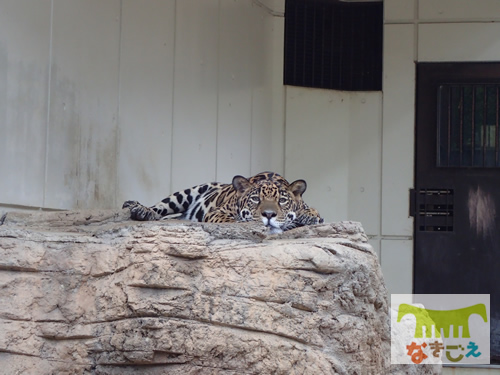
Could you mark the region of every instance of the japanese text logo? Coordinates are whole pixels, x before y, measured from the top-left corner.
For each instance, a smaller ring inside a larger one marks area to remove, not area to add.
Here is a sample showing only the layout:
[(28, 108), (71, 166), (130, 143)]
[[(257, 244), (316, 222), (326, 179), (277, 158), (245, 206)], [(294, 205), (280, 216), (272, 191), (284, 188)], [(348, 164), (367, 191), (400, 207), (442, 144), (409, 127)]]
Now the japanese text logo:
[(490, 357), (489, 338), (489, 295), (391, 295), (391, 363), (426, 364), (450, 363), (473, 364), (489, 364)]

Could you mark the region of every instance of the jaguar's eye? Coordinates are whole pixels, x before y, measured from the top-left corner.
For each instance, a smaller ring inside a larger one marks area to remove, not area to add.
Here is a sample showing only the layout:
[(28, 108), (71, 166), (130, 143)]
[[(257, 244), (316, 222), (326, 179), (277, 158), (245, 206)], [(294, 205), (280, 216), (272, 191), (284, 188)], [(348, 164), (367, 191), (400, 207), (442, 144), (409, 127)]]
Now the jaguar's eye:
[(286, 204), (288, 201), (288, 199), (283, 197), (279, 199), (279, 204), (282, 205)]
[(252, 202), (257, 204), (260, 203), (260, 197), (255, 195), (256, 196), (252, 196), (249, 198)]

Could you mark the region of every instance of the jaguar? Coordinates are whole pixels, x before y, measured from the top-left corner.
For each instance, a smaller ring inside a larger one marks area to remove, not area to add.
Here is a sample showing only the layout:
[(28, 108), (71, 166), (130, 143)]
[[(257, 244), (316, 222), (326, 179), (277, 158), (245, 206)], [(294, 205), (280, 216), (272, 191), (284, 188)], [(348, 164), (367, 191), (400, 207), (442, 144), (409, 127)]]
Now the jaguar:
[(124, 201), (123, 208), (129, 208), (131, 219), (141, 221), (158, 220), (173, 218), (185, 219), (198, 222), (225, 223), (230, 222), (243, 222), (261, 220), (271, 233), (280, 233), (300, 226), (318, 224), (324, 222), (317, 210), (308, 206), (303, 200), (302, 196), (307, 187), (306, 181), (300, 179), (290, 183), (284, 178), (275, 172), (263, 172), (249, 178), (238, 175), (234, 176), (231, 184), (215, 182), (198, 185), (172, 194), (153, 206), (147, 207), (136, 201)]

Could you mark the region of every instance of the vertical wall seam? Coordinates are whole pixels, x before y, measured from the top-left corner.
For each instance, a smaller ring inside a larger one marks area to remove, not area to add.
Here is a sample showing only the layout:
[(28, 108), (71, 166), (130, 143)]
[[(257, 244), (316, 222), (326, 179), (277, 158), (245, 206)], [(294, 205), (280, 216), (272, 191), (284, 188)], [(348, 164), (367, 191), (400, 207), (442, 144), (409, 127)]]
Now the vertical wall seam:
[(176, 65), (177, 57), (176, 53), (177, 41), (177, 20), (178, 16), (177, 11), (177, 0), (174, 0), (174, 16), (173, 47), (173, 55), (172, 78), (172, 88), (171, 111), (171, 117), (170, 140), (170, 184), (169, 191), (172, 192), (173, 190), (173, 177), (174, 155), (174, 137), (175, 115), (175, 94), (176, 72)]
[(115, 128), (114, 140), (115, 154), (116, 157), (115, 162), (115, 171), (114, 182), (115, 186), (114, 193), (114, 206), (116, 207), (118, 204), (119, 184), (119, 180), (118, 176), (119, 172), (119, 142), (121, 110), (121, 65), (122, 53), (123, 11), (123, 0), (120, 0), (119, 5), (120, 6), (119, 13), (119, 27), (118, 50), (118, 67), (117, 98), (117, 110), (115, 122), (114, 126)]
[(253, 175), (252, 163), (253, 159), (253, 143), (254, 123), (253, 115), (254, 97), (254, 87), (251, 88), (250, 109), (250, 141), (249, 139), (250, 147), (249, 167), (249, 171), (250, 175)]
[[(286, 145), (287, 137), (286, 133), (287, 123), (287, 104), (288, 100), (287, 93), (287, 87), (284, 83), (284, 50), (285, 32), (286, 16), (284, 16), (283, 23), (279, 25), (282, 26), (279, 43), (280, 53), (281, 53), (280, 60), (281, 66), (279, 71), (280, 73), (280, 89), (281, 93), (280, 102), (281, 100), (280, 106), (282, 113), (281, 125), (282, 129), (282, 151), (281, 149), (282, 157), (281, 165), (283, 174), (286, 179), (286, 165), (287, 143)], [(273, 49), (275, 49), (277, 43), (276, 39), (277, 35), (277, 31), (273, 37)], [(276, 22), (273, 22), (273, 31), (277, 30)], [(274, 69), (276, 65), (273, 60), (273, 75), (276, 73)], [(272, 59), (276, 59), (276, 54), (274, 54)], [(274, 101), (274, 94), (273, 99)]]
[(419, 5), (418, 0), (414, 0), (414, 17), (413, 21), (414, 29), (414, 62), (418, 62), (418, 39), (419, 19)]
[(283, 117), (282, 121), (283, 135), (282, 142), (283, 146), (282, 155), (282, 163), (283, 173), (286, 179), (286, 158), (287, 140), (287, 136), (286, 132), (287, 128), (287, 87), (286, 85), (283, 85), (283, 95), (282, 99)]
[(221, 50), (220, 46), (221, 42), (220, 43), (221, 35), (221, 28), (220, 24), (221, 20), (220, 16), (221, 10), (221, 5), (220, 0), (217, 3), (218, 12), (217, 23), (217, 68), (216, 99), (216, 128), (215, 151), (215, 181), (219, 181), (218, 171), (219, 149), (219, 109), (220, 87), (220, 54)]
[(53, 29), (54, 7), (54, 0), (51, 0), (50, 18), (49, 37), (49, 50), (48, 73), (47, 102), (46, 128), (45, 131), (45, 149), (44, 172), (43, 190), (42, 203), (42, 208), (45, 208), (46, 204), (47, 187), (48, 179), (48, 169), (49, 149), (50, 127), (50, 122), (51, 94), (52, 65), (53, 53)]
[(379, 169), (379, 174), (380, 178), (379, 183), (379, 216), (378, 235), (376, 239), (378, 242), (378, 248), (379, 262), (382, 266), (383, 259), (382, 248), (382, 239), (383, 217), (383, 178), (384, 160), (383, 155), (384, 133), (384, 103), (385, 99), (384, 92), (384, 78), (382, 84), (382, 90), (381, 94), (382, 98), (382, 102), (380, 118), (380, 138)]
[(384, 125), (385, 101), (386, 63), (387, 56), (386, 55), (386, 36), (387, 24), (384, 19), (383, 30), (382, 73), (382, 92), (380, 124), (381, 122), (380, 131), (380, 148), (379, 159), (380, 165), (379, 174), (380, 178), (379, 183), (379, 217), (378, 234), (377, 238), (379, 249), (379, 262), (381, 266), (383, 262), (382, 240), (383, 236), (383, 206), (384, 168)]
[[(419, 11), (419, 0), (414, 0), (414, 68), (413, 72), (414, 76), (414, 103), (413, 107), (414, 111), (414, 133), (413, 148), (413, 188), (416, 184), (415, 172), (416, 174), (416, 130), (415, 126), (417, 98), (416, 91), (416, 64), (419, 60), (419, 20), (420, 16)], [(415, 218), (413, 218), (412, 225), (411, 252), (412, 252), (411, 259), (411, 287), (413, 292), (415, 285)]]
[(346, 211), (348, 220), (352, 220), (351, 213), (351, 195), (350, 191), (352, 173), (352, 167), (350, 155), (352, 149), (351, 145), (353, 140), (352, 130), (352, 126), (353, 109), (354, 105), (353, 102), (358, 99), (358, 96), (352, 92), (347, 92), (347, 98), (349, 106), (347, 124), (348, 122), (347, 131), (347, 154), (348, 158), (347, 163), (347, 179), (346, 183), (347, 199), (347, 204)]

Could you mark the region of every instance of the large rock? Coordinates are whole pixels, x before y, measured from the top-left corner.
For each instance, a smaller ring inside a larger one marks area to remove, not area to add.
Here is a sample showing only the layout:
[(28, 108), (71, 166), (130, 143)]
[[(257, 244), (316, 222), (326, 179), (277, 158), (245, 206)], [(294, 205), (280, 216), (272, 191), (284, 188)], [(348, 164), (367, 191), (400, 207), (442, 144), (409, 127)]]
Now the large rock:
[(390, 338), (387, 294), (376, 255), (368, 244), (361, 226), (357, 223), (345, 222), (300, 228), (278, 235), (268, 236), (259, 224), (196, 224), (174, 221), (138, 223), (126, 220), (126, 212), (91, 211), (24, 214), (7, 214), (0, 229), (0, 373), (13, 374), (169, 374), (385, 374), (390, 372)]

